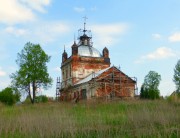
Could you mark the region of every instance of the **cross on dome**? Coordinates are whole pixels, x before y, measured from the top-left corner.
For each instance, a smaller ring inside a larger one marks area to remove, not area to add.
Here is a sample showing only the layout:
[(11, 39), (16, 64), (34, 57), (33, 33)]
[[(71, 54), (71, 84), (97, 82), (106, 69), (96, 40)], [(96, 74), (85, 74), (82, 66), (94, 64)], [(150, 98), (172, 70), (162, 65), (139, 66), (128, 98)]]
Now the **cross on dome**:
[(89, 19), (85, 16), (83, 17), (84, 19), (84, 30), (83, 31), (85, 35), (86, 30), (87, 32), (86, 27), (86, 20)]

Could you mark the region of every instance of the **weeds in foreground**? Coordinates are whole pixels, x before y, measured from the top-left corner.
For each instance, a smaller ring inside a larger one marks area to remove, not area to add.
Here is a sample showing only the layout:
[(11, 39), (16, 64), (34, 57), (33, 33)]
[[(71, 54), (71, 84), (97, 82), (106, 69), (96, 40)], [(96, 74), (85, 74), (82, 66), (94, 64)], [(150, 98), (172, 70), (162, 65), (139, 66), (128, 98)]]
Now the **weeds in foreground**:
[(175, 138), (180, 136), (180, 104), (169, 103), (166, 101), (139, 101), (127, 101), (105, 102), (82, 102), (77, 104), (67, 103), (51, 103), (31, 105), (23, 105), (10, 107), (4, 106), (0, 104), (0, 137), (13, 137), (21, 138), (28, 137), (32, 138), (47, 137), (78, 137), (86, 138), (97, 137), (163, 137), (170, 137)]

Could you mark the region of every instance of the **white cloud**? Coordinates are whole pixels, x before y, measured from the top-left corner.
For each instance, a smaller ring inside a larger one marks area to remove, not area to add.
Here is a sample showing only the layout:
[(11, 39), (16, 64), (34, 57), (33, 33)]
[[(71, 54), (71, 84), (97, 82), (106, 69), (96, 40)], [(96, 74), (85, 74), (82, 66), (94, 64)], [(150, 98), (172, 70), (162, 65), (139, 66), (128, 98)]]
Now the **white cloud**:
[(58, 37), (61, 35), (65, 35), (66, 33), (70, 31), (70, 28), (67, 23), (62, 23), (62, 21), (58, 21), (56, 22), (39, 22), (38, 24), (34, 25), (35, 27), (30, 29), (29, 32), (30, 37), (29, 35), (28, 37), (33, 40), (38, 41), (38, 43), (45, 43), (52, 42)]
[(74, 9), (73, 7), (74, 11), (79, 12), (84, 12), (85, 10), (85, 8), (81, 7), (74, 7)]
[(164, 47), (161, 47), (159, 48), (155, 51), (151, 53), (150, 53), (143, 58), (150, 59), (150, 60), (153, 59), (151, 60), (156, 59), (161, 59), (175, 56), (176, 55), (172, 50), (172, 49)]
[(0, 0), (0, 22), (1, 22), (9, 24), (22, 22), (29, 21), (33, 20), (35, 17), (36, 16), (32, 13), (31, 9), (30, 9), (23, 5), (17, 0)]
[(169, 37), (169, 41), (172, 42), (180, 42), (180, 32), (177, 32), (173, 34)]
[(139, 60), (135, 61), (135, 63), (141, 63), (147, 60), (156, 60), (168, 58), (177, 56), (176, 51), (175, 53), (172, 49), (165, 47), (161, 47), (157, 49), (153, 52), (148, 54), (141, 57), (140, 58)]
[(94, 35), (93, 36), (94, 41), (97, 45), (97, 47), (103, 47), (107, 45), (112, 45), (119, 41), (120, 40), (120, 36), (126, 33), (127, 29), (128, 29), (128, 25), (126, 24), (116, 23), (114, 24), (104, 24), (94, 25), (89, 28), (91, 28)]
[(5, 71), (4, 72), (0, 66), (0, 76), (6, 76), (7, 73)]
[(17, 36), (21, 36), (27, 34), (28, 31), (25, 29), (21, 29), (10, 26), (6, 28), (5, 27), (5, 32), (9, 34), (11, 34)]
[[(29, 41), (45, 44), (49, 43), (50, 42), (54, 42), (58, 37), (66, 35), (70, 30), (71, 26), (67, 23), (62, 21), (48, 21), (50, 22), (42, 21), (38, 21), (30, 24), (32, 25), (30, 26), (28, 26), (28, 25), (22, 28), (21, 26), (21, 28), (17, 26), (17, 28), (14, 24), (14, 26), (9, 26), (2, 30), (1, 31), (2, 35), (7, 36), (8, 38), (7, 34), (12, 35), (18, 37), (24, 37), (21, 39), (26, 39)], [(0, 54), (3, 53), (4, 50), (0, 49)], [(0, 47), (1, 49), (1, 44)], [(11, 37), (10, 35), (9, 37)], [(1, 60), (1, 56), (0, 58)]]
[(162, 37), (160, 34), (156, 33), (151, 35), (153, 36), (152, 37), (155, 39), (161, 39)]
[(52, 0), (20, 0), (20, 1), (29, 7), (40, 12), (43, 12), (44, 14), (45, 11), (44, 7), (49, 5), (51, 1)]
[(25, 22), (29, 21), (33, 21), (35, 18), (35, 14), (33, 13), (33, 9), (34, 10), (41, 12), (45, 12), (44, 7), (49, 5), (50, 4), (50, 0), (4, 0), (0, 0), (0, 22), (2, 22), (6, 24), (12, 24)]
[[(4, 35), (8, 34), (11, 35), (18, 37), (24, 37), (24, 38), (29, 40), (30, 41), (34, 41), (40, 43), (45, 43), (52, 42), (57, 39), (56, 38), (64, 35), (69, 32), (71, 27), (68, 23), (61, 21), (48, 21), (50, 22), (42, 21), (37, 21), (33, 23), (32, 22), (31, 26), (20, 27), (13, 25), (15, 26), (9, 26), (4, 29), (1, 30), (3, 36)], [(0, 48), (0, 52), (2, 51)]]
[(57, 67), (53, 69), (53, 71), (60, 72), (61, 72), (61, 71), (60, 67)]

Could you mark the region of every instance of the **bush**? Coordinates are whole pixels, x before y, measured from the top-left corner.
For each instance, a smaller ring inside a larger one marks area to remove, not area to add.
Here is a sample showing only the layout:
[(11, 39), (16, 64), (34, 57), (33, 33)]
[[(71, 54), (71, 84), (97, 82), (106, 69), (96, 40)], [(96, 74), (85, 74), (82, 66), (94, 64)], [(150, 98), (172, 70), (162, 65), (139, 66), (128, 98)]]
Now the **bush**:
[(42, 96), (38, 96), (35, 98), (36, 102), (41, 102), (45, 103), (48, 102), (48, 97), (44, 95), (40, 95)]
[(31, 102), (30, 97), (28, 95), (25, 100), (24, 99), (23, 103), (28, 104), (32, 103)]
[(144, 88), (142, 85), (141, 89), (140, 98), (145, 99), (150, 99), (155, 100), (153, 99), (158, 99), (161, 97), (159, 96), (160, 94), (158, 89), (150, 89)]
[(170, 102), (180, 102), (180, 93), (174, 92), (174, 94), (170, 94), (172, 95), (166, 97), (166, 99)]
[(140, 98), (151, 99), (159, 99), (160, 97), (160, 92), (158, 88), (159, 85), (161, 80), (161, 74), (160, 76), (157, 72), (153, 71), (150, 71), (145, 77), (143, 85), (141, 86), (140, 97)]
[(5, 104), (8, 105), (12, 105), (16, 103), (18, 101), (20, 101), (20, 95), (16, 90), (15, 92), (12, 88), (8, 87), (6, 88), (0, 92), (0, 101)]

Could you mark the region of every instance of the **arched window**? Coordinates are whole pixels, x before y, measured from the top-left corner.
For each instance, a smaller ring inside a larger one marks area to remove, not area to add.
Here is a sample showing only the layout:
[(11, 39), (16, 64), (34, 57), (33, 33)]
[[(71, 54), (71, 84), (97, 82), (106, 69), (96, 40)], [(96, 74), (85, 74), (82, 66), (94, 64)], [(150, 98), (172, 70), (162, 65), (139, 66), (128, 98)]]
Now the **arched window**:
[(65, 78), (64, 69), (63, 71), (63, 75), (62, 73), (63, 77), (63, 81)]
[(71, 78), (71, 65), (69, 71), (69, 75)]
[(68, 77), (68, 68), (66, 71), (66, 80)]

